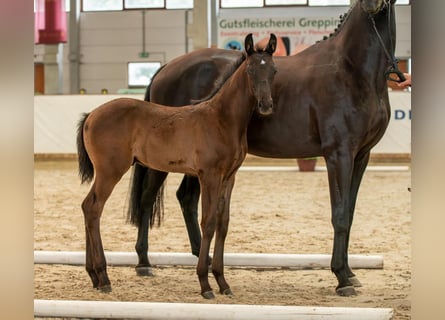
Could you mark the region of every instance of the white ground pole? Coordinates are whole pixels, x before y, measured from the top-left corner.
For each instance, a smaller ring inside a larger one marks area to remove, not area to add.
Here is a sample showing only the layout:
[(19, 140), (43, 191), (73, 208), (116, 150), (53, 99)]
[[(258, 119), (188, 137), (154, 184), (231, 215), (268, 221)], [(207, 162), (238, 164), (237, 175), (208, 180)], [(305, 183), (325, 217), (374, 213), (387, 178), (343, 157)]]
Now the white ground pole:
[(240, 320), (251, 319), (260, 320), (264, 319), (273, 320), (287, 320), (291, 319), (318, 320), (322, 319), (337, 320), (376, 320), (391, 319), (394, 311), (389, 308), (364, 308), (289, 306), (255, 305), (217, 304), (175, 303), (135, 302), (97, 301), (47, 300), (34, 300), (34, 317), (62, 317), (116, 319), (152, 319), (161, 320), (165, 319), (188, 320), (195, 320), (199, 319), (214, 320), (221, 319), (228, 320), (235, 319)]
[[(299, 171), (297, 163), (295, 166), (241, 166), (239, 171), (251, 172), (260, 171), (279, 171), (284, 172), (282, 171), (288, 172)], [(377, 171), (375, 172), (381, 171), (386, 172), (397, 171), (409, 171), (411, 167), (407, 166), (369, 166), (365, 169), (368, 171)], [(314, 171), (327, 171), (326, 166), (316, 166)]]
[[(277, 254), (235, 253), (225, 253), (224, 258), (224, 266), (241, 267), (270, 268), (320, 269), (330, 269), (331, 255), (327, 254)], [(85, 265), (85, 251), (34, 251), (34, 264), (54, 264)], [(166, 266), (170, 265), (191, 266), (196, 266), (198, 259), (190, 253), (184, 253), (152, 252), (148, 254), (150, 262), (153, 266)], [(352, 269), (383, 269), (383, 257), (379, 255), (359, 255), (349, 254), (349, 264)], [(135, 265), (138, 263), (137, 254), (134, 252), (105, 252), (106, 259), (108, 265), (121, 266)]]

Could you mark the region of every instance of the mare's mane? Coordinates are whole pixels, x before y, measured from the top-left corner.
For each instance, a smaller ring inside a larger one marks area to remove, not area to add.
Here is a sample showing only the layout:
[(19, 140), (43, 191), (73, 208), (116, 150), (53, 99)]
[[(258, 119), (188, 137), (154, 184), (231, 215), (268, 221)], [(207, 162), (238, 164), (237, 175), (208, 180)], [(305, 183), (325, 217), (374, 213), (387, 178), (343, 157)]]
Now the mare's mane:
[(339, 31), (343, 28), (347, 20), (350, 16), (350, 14), (351, 12), (358, 3), (358, 1), (357, 1), (352, 5), (351, 5), (348, 11), (342, 15), (339, 16), (340, 20), (340, 22), (334, 30), (334, 32), (329, 34), (329, 36), (324, 36), (322, 40), (317, 41), (317, 43), (331, 38), (337, 35)]

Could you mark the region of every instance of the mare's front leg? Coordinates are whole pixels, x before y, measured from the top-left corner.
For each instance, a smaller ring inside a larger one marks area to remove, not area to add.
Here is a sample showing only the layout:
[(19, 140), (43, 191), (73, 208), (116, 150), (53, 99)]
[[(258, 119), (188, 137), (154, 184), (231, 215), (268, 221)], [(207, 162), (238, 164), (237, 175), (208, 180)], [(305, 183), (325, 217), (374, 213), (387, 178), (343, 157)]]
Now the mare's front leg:
[(212, 272), (218, 284), (221, 294), (232, 295), (230, 287), (226, 281), (224, 275), (224, 248), (230, 217), (230, 206), (231, 196), (235, 180), (235, 175), (232, 175), (227, 182), (223, 183), (222, 193), (218, 201), (217, 219), (214, 252), (212, 267)]
[(140, 215), (138, 225), (138, 234), (135, 247), (138, 257), (138, 263), (135, 268), (137, 275), (142, 276), (153, 276), (151, 265), (148, 258), (148, 237), (150, 221), (153, 214), (154, 204), (157, 198), (158, 193), (168, 174), (168, 173), (155, 170), (148, 168), (144, 168), (136, 163), (135, 170), (140, 169), (146, 171), (146, 173), (142, 182), (143, 188), (140, 201)]
[(353, 173), (352, 173), (350, 193), (349, 202), (350, 207), (349, 210), (349, 226), (347, 234), (346, 245), (346, 254), (347, 252), (346, 261), (346, 265), (349, 279), (354, 287), (360, 287), (362, 286), (360, 282), (352, 271), (349, 265), (348, 260), (348, 253), (350, 233), (353, 221), (355, 209), (356, 202), (360, 185), (362, 180), (363, 175), (369, 161), (370, 151), (357, 155), (354, 161)]
[(220, 182), (217, 174), (213, 174), (199, 177), (202, 191), (202, 197), (201, 201), (202, 207), (202, 218), (201, 222), (202, 238), (198, 261), (197, 268), (197, 273), (200, 284), (202, 296), (207, 299), (213, 299), (215, 296), (209, 283), (208, 275), (209, 253), (211, 241), (215, 232), (217, 222), (218, 198), (221, 193), (221, 182)]
[(347, 263), (348, 237), (351, 224), (350, 219), (350, 193), (352, 170), (352, 157), (349, 150), (337, 150), (325, 157), (327, 165), (332, 215), (331, 219), (334, 230), (334, 238), (333, 251), (331, 263), (331, 269), (337, 277), (338, 285), (336, 288), (336, 294), (343, 296), (348, 296), (357, 295), (350, 278), (351, 272)]
[(111, 292), (111, 284), (107, 272), (107, 266), (101, 238), (100, 233), (100, 218), (106, 201), (110, 195), (114, 187), (118, 180), (111, 179), (105, 181), (101, 179), (101, 176), (96, 175), (96, 178), (88, 194), (82, 203), (82, 208), (84, 215), (86, 234), (86, 270), (92, 281), (93, 287), (105, 292)]

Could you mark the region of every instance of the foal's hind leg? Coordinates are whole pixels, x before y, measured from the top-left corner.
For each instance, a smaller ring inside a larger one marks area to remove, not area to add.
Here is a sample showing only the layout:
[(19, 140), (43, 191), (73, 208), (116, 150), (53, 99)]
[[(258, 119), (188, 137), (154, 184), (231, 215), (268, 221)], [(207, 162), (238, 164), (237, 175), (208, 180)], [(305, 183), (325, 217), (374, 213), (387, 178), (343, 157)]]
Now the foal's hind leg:
[(85, 224), (85, 229), (86, 249), (86, 259), (85, 264), (86, 270), (93, 284), (93, 288), (98, 288), (99, 284), (99, 279), (93, 267), (93, 255), (91, 247), (91, 242), (89, 236), (88, 230), (86, 226), (86, 221)]
[(143, 188), (144, 190), (141, 197), (141, 207), (142, 213), (138, 228), (138, 235), (135, 249), (138, 255), (138, 263), (135, 269), (138, 276), (152, 276), (151, 265), (148, 258), (148, 237), (150, 220), (153, 213), (153, 207), (159, 190), (166, 178), (168, 173), (155, 170), (148, 168), (147, 173), (144, 179), (144, 184)]
[(96, 173), (96, 178), (88, 194), (82, 203), (82, 208), (84, 215), (86, 234), (86, 269), (93, 283), (93, 287), (105, 292), (111, 292), (111, 284), (107, 272), (107, 266), (100, 233), (100, 219), (105, 202), (109, 197), (114, 187), (120, 178), (109, 178), (104, 180), (100, 175)]

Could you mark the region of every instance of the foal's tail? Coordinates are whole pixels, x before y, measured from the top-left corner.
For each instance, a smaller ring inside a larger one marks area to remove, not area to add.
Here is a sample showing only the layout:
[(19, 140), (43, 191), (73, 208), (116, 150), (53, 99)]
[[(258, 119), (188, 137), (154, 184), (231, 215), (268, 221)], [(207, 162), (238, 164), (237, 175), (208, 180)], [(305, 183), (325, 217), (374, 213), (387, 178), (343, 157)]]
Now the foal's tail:
[(90, 114), (88, 113), (83, 113), (80, 120), (78, 124), (77, 133), (77, 148), (79, 168), (79, 175), (81, 179), (81, 183), (87, 182), (91, 182), (94, 176), (94, 169), (93, 165), (85, 148), (83, 136), (83, 130), (85, 122)]
[[(148, 168), (137, 163), (135, 163), (132, 170), (132, 174), (130, 182), (130, 190), (127, 217), (128, 222), (138, 227), (141, 226), (144, 209), (142, 203), (149, 199), (142, 199), (144, 188), (144, 182), (148, 172), (149, 168)], [(164, 192), (164, 185), (163, 183), (156, 195), (153, 203), (153, 207), (147, 210), (149, 215), (149, 226), (152, 227), (156, 221), (159, 227), (164, 214), (163, 198)]]

